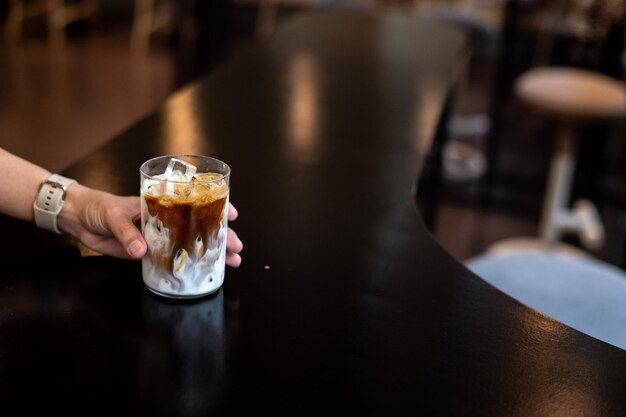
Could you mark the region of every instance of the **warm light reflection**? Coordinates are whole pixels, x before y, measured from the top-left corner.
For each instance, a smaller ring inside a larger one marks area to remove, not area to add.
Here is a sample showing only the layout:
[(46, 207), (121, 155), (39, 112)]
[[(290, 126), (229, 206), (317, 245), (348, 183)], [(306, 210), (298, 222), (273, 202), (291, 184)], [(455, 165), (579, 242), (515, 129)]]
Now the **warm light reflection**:
[[(544, 383), (534, 385), (535, 389), (524, 394), (533, 400), (528, 402), (516, 413), (512, 411), (509, 415), (514, 416), (543, 416), (547, 415), (560, 416), (580, 415), (585, 416), (597, 416), (602, 415), (602, 396), (600, 392), (592, 388), (595, 386), (602, 386), (602, 377), (600, 373), (594, 375), (592, 370), (585, 375), (573, 376), (565, 378), (557, 378), (552, 372), (559, 367), (553, 354), (543, 354), (539, 351), (532, 349), (527, 349), (528, 344), (524, 341), (531, 338), (533, 346), (540, 346), (550, 353), (569, 345), (569, 339), (576, 336), (576, 332), (570, 328), (548, 317), (540, 315), (528, 309), (527, 318), (521, 320), (522, 326), (518, 343), (512, 338), (511, 343), (511, 361), (527, 364), (525, 373)], [(595, 365), (580, 363), (580, 369), (595, 370)], [(578, 361), (585, 360), (581, 356), (577, 356)], [(532, 384), (526, 384), (525, 387), (532, 387)], [(520, 385), (525, 382), (519, 381)]]
[(555, 320), (548, 317), (542, 316), (536, 317), (533, 312), (533, 320), (524, 322), (524, 329), (528, 336), (532, 338), (541, 338), (544, 343), (549, 342), (552, 346), (562, 342), (572, 334), (572, 330)]
[[(411, 129), (411, 145), (418, 155), (425, 155), (430, 148), (443, 107), (445, 96), (441, 93), (446, 91), (448, 86), (441, 84), (441, 74), (437, 72), (421, 71), (419, 77), (408, 72), (410, 60), (406, 55), (407, 47), (407, 39), (402, 38), (399, 31), (395, 30), (393, 21), (387, 21), (379, 25), (378, 47), (381, 55), (382, 75), (382, 80), (386, 94), (385, 100), (389, 108), (400, 108), (408, 103), (412, 105), (414, 112)], [(385, 115), (387, 123), (396, 123), (395, 114)], [(428, 68), (436, 68), (436, 62), (429, 62)], [(412, 84), (400, 80), (413, 79)]]
[(303, 54), (297, 56), (292, 60), (289, 72), (290, 83), (292, 87), (290, 98), (289, 125), (289, 130), (292, 150), (296, 157), (302, 161), (311, 162), (315, 157), (316, 145), (315, 140), (317, 132), (318, 115), (317, 78), (316, 70), (314, 61), (310, 55)]
[[(593, 388), (593, 383), (583, 383), (576, 385), (561, 384), (555, 383), (551, 385), (538, 385), (536, 390), (524, 394), (529, 396), (533, 400), (528, 402), (528, 407), (524, 407), (523, 411), (516, 413), (511, 413), (510, 416), (528, 417), (553, 416), (600, 416), (605, 415), (603, 412), (602, 398)], [(597, 379), (598, 384), (603, 382)]]
[(411, 137), (412, 145), (420, 155), (426, 155), (432, 145), (432, 141), (436, 134), (437, 124), (440, 118), (444, 105), (441, 91), (445, 91), (439, 86), (435, 86), (425, 83), (420, 88), (421, 94), (417, 94), (418, 100), (415, 117), (412, 118), (413, 122)]
[(174, 96), (166, 102), (164, 110), (164, 127), (166, 131), (166, 142), (164, 145), (164, 151), (168, 154), (210, 154), (206, 141), (202, 140), (202, 131), (198, 117), (193, 110), (195, 107), (193, 101), (194, 96), (186, 91), (182, 91)]

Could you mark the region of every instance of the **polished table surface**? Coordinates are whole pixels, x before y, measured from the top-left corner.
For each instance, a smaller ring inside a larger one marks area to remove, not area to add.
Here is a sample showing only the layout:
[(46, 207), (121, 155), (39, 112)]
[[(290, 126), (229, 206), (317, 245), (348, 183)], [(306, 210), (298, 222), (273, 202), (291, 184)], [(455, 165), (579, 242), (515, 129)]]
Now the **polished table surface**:
[(140, 163), (153, 156), (178, 152), (208, 154), (229, 162), (232, 168), (231, 198), (241, 215), (232, 225), (245, 243), (241, 268), (228, 268), (224, 288), (212, 296), (187, 303), (158, 298), (143, 287), (140, 263), (104, 257), (81, 258), (64, 240), (3, 217), (2, 274), (0, 281), (0, 416), (46, 412), (70, 415), (335, 415), (521, 416), (626, 416), (626, 352), (575, 331), (526, 307), (477, 278), (444, 251), (420, 220), (413, 194), (448, 94), (468, 54), (462, 35), (450, 29), (402, 17), (343, 13), (325, 13), (294, 18), (267, 42), (255, 46), (200, 81), (177, 92), (158, 109), (64, 172), (85, 184), (122, 194), (138, 194)]

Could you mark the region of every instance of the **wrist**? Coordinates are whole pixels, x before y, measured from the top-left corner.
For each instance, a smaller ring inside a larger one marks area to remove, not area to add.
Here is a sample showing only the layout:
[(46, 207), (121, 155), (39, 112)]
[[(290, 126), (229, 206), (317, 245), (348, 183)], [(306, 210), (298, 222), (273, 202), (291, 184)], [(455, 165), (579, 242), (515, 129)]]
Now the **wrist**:
[(81, 218), (83, 207), (88, 200), (89, 187), (76, 183), (70, 187), (67, 191), (64, 205), (57, 218), (58, 228), (62, 231), (73, 236), (77, 237), (81, 227)]

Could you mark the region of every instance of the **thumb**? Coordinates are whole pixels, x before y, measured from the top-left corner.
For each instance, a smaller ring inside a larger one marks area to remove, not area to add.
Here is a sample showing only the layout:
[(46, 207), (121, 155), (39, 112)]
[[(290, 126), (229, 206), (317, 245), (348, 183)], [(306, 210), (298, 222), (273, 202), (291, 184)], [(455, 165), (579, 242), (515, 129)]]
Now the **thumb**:
[(108, 220), (110, 230), (121, 245), (130, 256), (135, 259), (139, 259), (144, 256), (147, 250), (147, 245), (140, 232), (129, 217), (123, 211), (111, 210)]

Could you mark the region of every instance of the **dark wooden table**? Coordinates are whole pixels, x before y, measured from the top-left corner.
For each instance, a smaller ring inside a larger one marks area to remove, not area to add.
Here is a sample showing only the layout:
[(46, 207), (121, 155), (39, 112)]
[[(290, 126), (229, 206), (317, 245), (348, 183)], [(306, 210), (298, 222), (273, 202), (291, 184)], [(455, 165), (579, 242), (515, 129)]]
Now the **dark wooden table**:
[(228, 269), (224, 288), (213, 296), (191, 302), (173, 302), (153, 295), (142, 284), (140, 263), (102, 257), (80, 258), (75, 250), (31, 226), (2, 218), (3, 230), (0, 289), (0, 415), (117, 415), (176, 416), (264, 415), (587, 416), (626, 416), (626, 353), (573, 330), (518, 303), (475, 276), (445, 252), (420, 221), (411, 191), (430, 146), (445, 98), (466, 54), (463, 37), (453, 30), (405, 18), (342, 13), (305, 16), (289, 22), (267, 43), (258, 45), (199, 82), (175, 94), (156, 111), (63, 173), (85, 184), (123, 194), (137, 194), (140, 162), (156, 155), (178, 152), (210, 154), (232, 165), (232, 198), (241, 215), (233, 225), (246, 244), (240, 269)]

